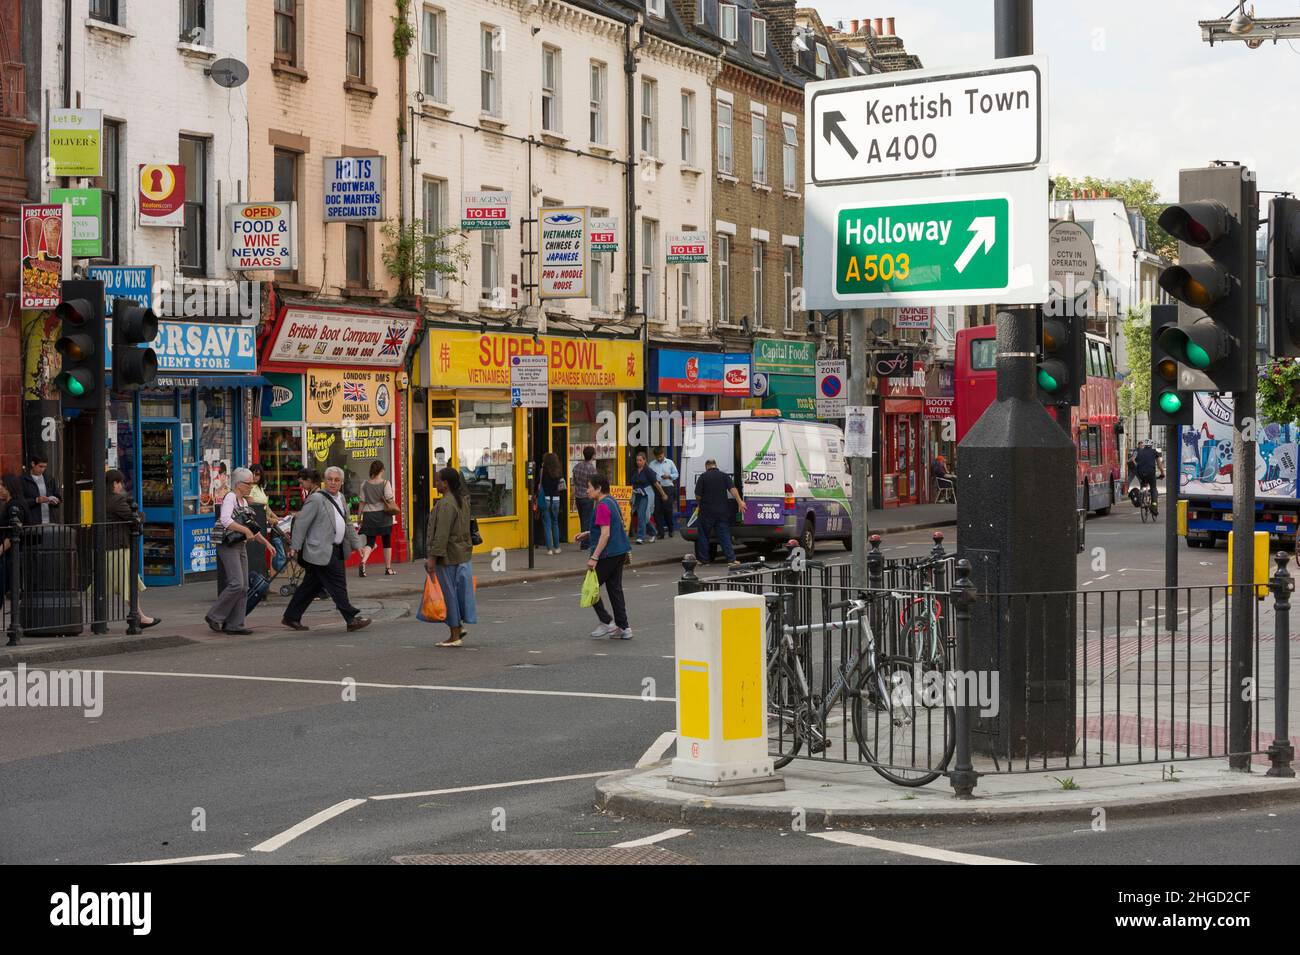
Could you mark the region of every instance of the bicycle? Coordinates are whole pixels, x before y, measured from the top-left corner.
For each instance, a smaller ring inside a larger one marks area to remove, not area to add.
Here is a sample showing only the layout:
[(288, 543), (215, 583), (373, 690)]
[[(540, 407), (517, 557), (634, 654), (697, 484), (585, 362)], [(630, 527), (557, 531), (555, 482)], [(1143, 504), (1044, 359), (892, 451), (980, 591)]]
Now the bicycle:
[[(826, 729), (832, 712), (842, 698), (849, 698), (855, 740), (862, 756), (880, 776), (899, 785), (916, 788), (942, 776), (955, 748), (955, 711), (948, 701), (948, 684), (943, 656), (923, 662), (907, 656), (881, 654), (867, 618), (868, 599), (855, 599), (828, 606), (829, 610), (846, 609), (844, 621), (784, 627), (778, 620), (769, 640), (767, 722), (770, 748), (775, 747), (775, 768), (787, 766), (807, 743), (809, 755), (824, 751), (831, 741)], [(848, 659), (840, 662), (835, 680), (824, 699), (810, 689), (809, 670), (794, 637), (804, 634), (847, 629), (859, 635)], [(937, 767), (929, 765), (935, 727), (933, 710), (940, 709), (943, 746)], [(918, 701), (919, 676), (937, 671)], [(940, 704), (930, 705), (926, 702), (936, 682), (942, 695)], [(769, 594), (769, 606), (782, 603), (782, 596)], [(924, 745), (924, 768), (916, 765)]]
[(1158, 507), (1152, 499), (1150, 488), (1143, 486), (1139, 491), (1138, 503), (1141, 516), (1142, 523), (1153, 522), (1158, 521)]

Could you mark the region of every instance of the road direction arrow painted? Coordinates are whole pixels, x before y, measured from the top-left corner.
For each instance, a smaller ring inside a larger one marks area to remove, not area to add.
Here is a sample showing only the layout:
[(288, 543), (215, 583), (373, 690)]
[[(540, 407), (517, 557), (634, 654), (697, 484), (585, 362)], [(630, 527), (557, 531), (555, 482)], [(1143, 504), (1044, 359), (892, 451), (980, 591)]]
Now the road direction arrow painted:
[(958, 273), (962, 273), (970, 262), (978, 248), (982, 245), (983, 251), (987, 253), (993, 246), (996, 233), (996, 219), (991, 216), (982, 216), (974, 219), (968, 231), (975, 233), (961, 255), (957, 260), (954, 267)]
[(823, 113), (823, 136), (829, 144), (833, 135), (851, 159), (857, 158), (858, 151), (840, 126), (846, 121), (844, 115), (837, 111)]

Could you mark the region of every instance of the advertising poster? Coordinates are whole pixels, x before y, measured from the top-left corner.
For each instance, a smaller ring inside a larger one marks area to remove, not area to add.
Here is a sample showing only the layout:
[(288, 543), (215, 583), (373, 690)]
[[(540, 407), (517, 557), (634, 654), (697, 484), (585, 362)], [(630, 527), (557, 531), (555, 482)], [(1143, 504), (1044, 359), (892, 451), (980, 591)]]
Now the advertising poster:
[(227, 219), (228, 265), (231, 270), (244, 271), (264, 269), (289, 270), (298, 268), (296, 234), (297, 202), (263, 202), (259, 203), (236, 203), (227, 206)]
[(304, 375), (304, 419), (310, 424), (354, 425), (391, 424), (395, 419), (393, 374), (389, 372), (366, 370), (313, 369)]
[(20, 309), (53, 309), (60, 303), (60, 281), (71, 276), (70, 236), (65, 226), (65, 207), (61, 204), (21, 206), (21, 276)]
[(50, 194), (51, 203), (67, 203), (71, 210), (71, 255), (75, 258), (92, 258), (102, 256), (101, 226), (102, 220), (101, 204), (102, 194), (100, 189), (51, 189)]
[(55, 177), (97, 177), (102, 175), (102, 111), (98, 109), (52, 109), (49, 115), (48, 143), (49, 175)]
[(656, 353), (659, 393), (713, 394), (750, 397), (751, 356), (747, 353), (725, 353), (697, 352), (661, 348)]
[(544, 300), (552, 299), (585, 298), (588, 294), (589, 256), (588, 209), (579, 207), (542, 209), (539, 215), (539, 260), (540, 264), (539, 297)]
[[(1233, 454), (1233, 407), (1231, 399), (1198, 392), (1195, 396), (1193, 427), (1182, 427), (1180, 455), (1180, 493), (1184, 495), (1210, 495), (1231, 498), (1234, 465)], [(1262, 422), (1257, 431), (1256, 458), (1254, 464), (1256, 499), (1275, 498), (1294, 499), (1297, 493), (1298, 432), (1294, 425)]]
[(178, 228), (184, 225), (185, 166), (177, 164), (140, 164), (139, 169), (139, 193), (138, 198), (139, 226)]
[(359, 157), (325, 157), (324, 162), (324, 222), (346, 221), (353, 222), (384, 220), (384, 185), (385, 159), (381, 156)]
[(461, 230), (507, 229), (511, 228), (511, 193), (508, 191), (462, 192), (461, 217)]
[(625, 529), (631, 528), (632, 512), (632, 485), (610, 485), (610, 496), (618, 503)]

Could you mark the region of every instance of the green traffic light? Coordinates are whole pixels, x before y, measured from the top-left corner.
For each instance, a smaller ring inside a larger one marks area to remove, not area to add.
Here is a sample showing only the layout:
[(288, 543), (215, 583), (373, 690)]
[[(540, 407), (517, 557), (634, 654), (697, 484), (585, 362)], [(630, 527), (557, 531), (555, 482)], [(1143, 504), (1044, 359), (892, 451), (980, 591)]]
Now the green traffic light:
[(1178, 393), (1170, 391), (1165, 391), (1159, 397), (1158, 402), (1161, 409), (1164, 413), (1171, 415), (1177, 414), (1183, 408), (1183, 401), (1181, 397)]
[(1208, 368), (1211, 363), (1211, 359), (1209, 353), (1203, 348), (1188, 339), (1185, 349), (1189, 364), (1200, 370)]
[(74, 376), (69, 374), (61, 374), (58, 379), (58, 384), (61, 389), (73, 397), (81, 397), (85, 395), (86, 389), (80, 380)]
[(1053, 393), (1059, 389), (1060, 385), (1057, 379), (1044, 369), (1039, 368), (1037, 378), (1039, 387), (1046, 392)]

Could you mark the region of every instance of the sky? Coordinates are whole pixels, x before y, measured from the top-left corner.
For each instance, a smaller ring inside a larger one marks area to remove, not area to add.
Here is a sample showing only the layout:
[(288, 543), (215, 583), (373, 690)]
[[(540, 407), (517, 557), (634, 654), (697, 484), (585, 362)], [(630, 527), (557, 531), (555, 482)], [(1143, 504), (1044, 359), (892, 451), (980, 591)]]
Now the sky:
[[(1092, 0), (1082, 3), (1038, 0), (1034, 12), (1035, 53), (1048, 57), (1049, 97), (1049, 169), (1051, 175), (1152, 179), (1164, 199), (1177, 199), (1178, 169), (1206, 165), (1215, 159), (1240, 161), (1256, 171), (1258, 189), (1300, 192), (1300, 99), (1295, 93), (1300, 76), (1300, 40), (1269, 42), (1253, 51), (1240, 42), (1210, 45), (1201, 40), (1197, 20), (1221, 18), (1236, 5), (1230, 0)], [(828, 27), (841, 20), (894, 16), (896, 33), (927, 68), (981, 66), (994, 58), (993, 0), (891, 0), (878, 8), (859, 0), (819, 0), (814, 5)], [(1254, 0), (1256, 17), (1300, 16), (1300, 0)]]

